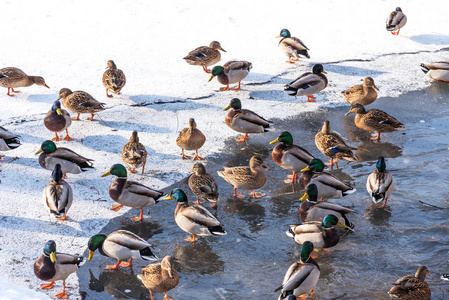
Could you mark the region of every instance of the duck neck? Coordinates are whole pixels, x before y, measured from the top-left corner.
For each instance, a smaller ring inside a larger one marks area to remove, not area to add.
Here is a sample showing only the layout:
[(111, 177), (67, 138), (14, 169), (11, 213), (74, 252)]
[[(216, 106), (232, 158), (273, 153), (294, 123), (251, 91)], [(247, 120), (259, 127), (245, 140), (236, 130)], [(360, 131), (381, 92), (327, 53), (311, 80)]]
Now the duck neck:
[(184, 208), (188, 206), (188, 202), (180, 202), (182, 203), (178, 203), (174, 213), (175, 219), (177, 215), (179, 211), (180, 211)]
[(127, 177), (116, 177), (114, 181), (112, 182), (109, 190), (109, 194), (112, 199), (116, 201), (117, 201), (122, 193), (124, 187), (127, 181)]

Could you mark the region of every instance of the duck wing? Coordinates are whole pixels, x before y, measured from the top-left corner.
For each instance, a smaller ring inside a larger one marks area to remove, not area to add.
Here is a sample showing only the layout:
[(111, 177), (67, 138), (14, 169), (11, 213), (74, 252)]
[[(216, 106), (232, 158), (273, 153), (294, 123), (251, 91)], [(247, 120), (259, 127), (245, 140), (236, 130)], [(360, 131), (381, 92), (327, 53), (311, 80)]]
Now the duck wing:
[(290, 37), (292, 38), (285, 38), (281, 40), (281, 44), (282, 42), (285, 46), (295, 50), (309, 50), (309, 48), (299, 39), (295, 37)]
[(346, 214), (353, 213), (356, 211), (354, 210), (349, 208), (336, 204), (328, 202), (320, 202), (322, 201), (316, 203), (314, 207), (330, 210), (332, 210), (338, 212), (342, 214)]
[(206, 209), (203, 207), (199, 205), (191, 205), (178, 212), (180, 213), (186, 218), (192, 222), (206, 227), (212, 227), (219, 226), (221, 225), (219, 221)]
[(273, 292), (276, 292), (280, 290), (293, 291), (303, 283), (311, 274), (315, 269), (317, 267), (312, 264), (307, 263), (305, 264), (297, 262), (291, 265), (287, 271), (284, 278), (284, 283)]
[(348, 184), (340, 180), (334, 176), (326, 172), (321, 172), (323, 173), (318, 173), (313, 176), (311, 180), (311, 182), (315, 180), (325, 185), (333, 188), (338, 190), (345, 191), (346, 191), (354, 189)]
[(396, 129), (404, 129), (403, 124), (398, 121), (397, 119), (385, 112), (381, 110), (377, 109), (371, 109), (365, 114), (364, 121), (367, 125), (375, 128), (379, 128), (379, 127), (384, 125), (391, 126)]
[(117, 230), (109, 235), (107, 238), (108, 241), (124, 247), (128, 248), (132, 250), (141, 250), (147, 247), (151, 247), (152, 245), (140, 237), (133, 233), (129, 231), (123, 230)]
[(264, 128), (268, 128), (271, 122), (262, 117), (256, 113), (250, 110), (244, 109), (242, 109), (240, 113), (238, 113), (233, 117), (235, 118), (239, 118), (241, 119), (257, 125), (263, 126)]
[(127, 181), (123, 189), (127, 189), (130, 193), (149, 197), (153, 198), (156, 202), (164, 193), (160, 191), (152, 189), (140, 183), (133, 181)]
[(252, 63), (245, 61), (229, 61), (223, 65), (224, 71), (224, 72), (227, 76), (229, 72), (235, 70), (245, 70), (249, 71), (252, 67)]
[(12, 80), (16, 80), (21, 79), (27, 76), (23, 71), (17, 68), (12, 67), (8, 67), (0, 70), (0, 79), (4, 78), (8, 78)]
[(310, 72), (306, 72), (294, 80), (284, 86), (284, 91), (296, 91), (299, 89), (305, 89), (309, 88), (318, 84), (322, 81), (322, 78), (319, 76)]

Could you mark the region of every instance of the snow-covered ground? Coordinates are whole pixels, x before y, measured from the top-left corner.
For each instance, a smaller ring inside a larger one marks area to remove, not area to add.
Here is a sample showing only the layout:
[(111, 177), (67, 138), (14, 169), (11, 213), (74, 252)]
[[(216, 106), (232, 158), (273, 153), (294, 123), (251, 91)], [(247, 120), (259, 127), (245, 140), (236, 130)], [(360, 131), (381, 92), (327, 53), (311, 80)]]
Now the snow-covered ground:
[[(6, 97), (6, 89), (0, 89), (0, 125), (21, 135), (23, 145), (16, 150), (2, 153), (0, 180), (0, 290), (13, 287), (3, 277), (16, 284), (38, 290), (41, 282), (33, 275), (33, 263), (41, 255), (45, 241), (54, 239), (60, 252), (83, 253), (89, 237), (97, 233), (111, 218), (123, 213), (111, 211), (108, 188), (112, 178), (99, 178), (114, 163), (120, 163), (121, 150), (134, 129), (140, 133), (140, 140), (148, 149), (147, 173), (131, 177), (155, 188), (162, 188), (184, 178), (193, 162), (180, 160), (180, 149), (174, 144), (179, 132), (192, 116), (208, 139), (200, 152), (200, 156), (212, 156), (226, 146), (223, 141), (237, 134), (225, 126), (223, 109), (234, 96), (240, 98), (244, 106), (268, 118), (284, 118), (325, 105), (347, 105), (340, 92), (360, 82), (366, 76), (372, 76), (380, 90), (379, 97), (398, 96), (407, 91), (425, 88), (430, 83), (418, 66), (421, 62), (447, 60), (447, 51), (439, 51), (449, 46), (449, 33), (445, 11), (449, 8), (448, 0), (384, 1), (305, 0), (297, 1), (168, 1), (164, 2), (111, 0), (107, 1), (18, 1), (3, 2), (0, 16), (3, 25), (0, 36), (2, 42), (0, 67), (17, 66), (30, 75), (42, 75), (51, 89), (35, 86), (24, 88), (14, 97)], [(41, 168), (35, 154), (43, 141), (54, 136), (43, 125), (44, 116), (58, 96), (60, 87), (86, 91), (109, 108), (96, 116), (94, 122), (84, 121), (74, 122), (68, 131), (75, 141), (58, 143), (94, 160), (96, 170), (77, 175), (69, 175), (67, 180), (74, 190), (74, 202), (67, 221), (50, 222), (42, 203), (41, 192), (50, 179), (50, 172)], [(248, 60), (254, 64), (251, 73), (242, 83), (241, 92), (220, 92), (218, 80), (208, 82), (209, 76), (199, 67), (189, 65), (182, 59), (190, 50), (209, 43), (217, 39), (227, 52), (222, 53), (222, 64), (231, 59)], [(316, 63), (323, 63), (330, 85), (317, 96), (317, 103), (299, 104), (282, 92), (283, 85), (311, 68)], [(311, 59), (290, 65), (278, 49), (276, 37), (282, 28), (287, 28), (310, 48)], [(101, 78), (109, 58), (126, 74), (127, 84), (120, 95), (110, 99), (106, 97)], [(385, 31), (385, 19), (399, 5), (409, 20), (397, 37)], [(72, 274), (67, 281), (67, 291), (72, 299), (77, 297), (77, 276)], [(45, 293), (53, 296), (63, 288), (59, 281), (56, 288)], [(12, 291), (10, 296), (0, 295), (0, 299), (17, 299)], [(42, 299), (33, 292), (28, 298)]]

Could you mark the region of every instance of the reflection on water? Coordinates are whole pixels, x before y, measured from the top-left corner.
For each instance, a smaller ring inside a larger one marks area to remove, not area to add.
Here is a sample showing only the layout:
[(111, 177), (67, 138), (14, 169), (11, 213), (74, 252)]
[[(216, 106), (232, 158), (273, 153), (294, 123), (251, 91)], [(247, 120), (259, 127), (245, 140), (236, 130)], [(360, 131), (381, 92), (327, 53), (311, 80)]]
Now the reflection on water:
[(266, 216), (264, 207), (256, 202), (259, 198), (254, 199), (252, 198), (246, 199), (242, 199), (235, 197), (231, 197), (225, 200), (226, 204), (224, 208), (225, 212), (231, 213), (237, 216), (243, 220), (248, 224), (250, 232), (255, 233), (262, 229), (260, 225), (264, 220), (265, 215)]
[(379, 204), (376, 204), (372, 202), (369, 209), (368, 209), (364, 212), (367, 213), (367, 219), (372, 225), (379, 226), (390, 226), (389, 221), (389, 220), (391, 216), (391, 212), (389, 209), (389, 205), (387, 201), (387, 206), (384, 208), (378, 208)]
[(182, 242), (174, 246), (174, 256), (181, 267), (176, 269), (183, 273), (203, 274), (213, 274), (224, 271), (225, 262), (221, 258), (221, 257), (214, 253), (212, 247), (208, 244), (214, 242), (214, 238), (222, 238), (220, 237), (212, 237), (207, 240), (199, 236), (199, 240), (194, 245), (190, 242)]
[(369, 141), (365, 142), (361, 142), (357, 148), (359, 149), (355, 151), (355, 155), (359, 162), (366, 161), (373, 161), (377, 160), (381, 156), (388, 158), (393, 158), (401, 156), (402, 152), (402, 148), (396, 145), (387, 142), (380, 142)]

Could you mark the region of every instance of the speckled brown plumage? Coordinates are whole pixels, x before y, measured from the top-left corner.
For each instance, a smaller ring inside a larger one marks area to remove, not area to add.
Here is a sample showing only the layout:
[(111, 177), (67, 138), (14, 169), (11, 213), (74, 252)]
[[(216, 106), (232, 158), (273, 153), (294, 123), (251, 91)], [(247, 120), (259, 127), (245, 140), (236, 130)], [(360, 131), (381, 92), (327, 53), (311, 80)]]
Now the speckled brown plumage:
[(177, 139), (176, 142), (177, 145), (182, 148), (182, 159), (190, 158), (184, 154), (184, 150), (196, 150), (196, 154), (194, 159), (204, 159), (198, 156), (198, 150), (202, 147), (206, 140), (205, 136), (200, 130), (196, 128), (196, 123), (194, 119), (190, 117), (189, 122), (189, 126), (181, 130)]
[(216, 182), (212, 175), (208, 174), (203, 164), (199, 163), (196, 163), (191, 171), (195, 173), (191, 175), (188, 181), (189, 186), (194, 194), (196, 195), (198, 199), (197, 203), (200, 204), (200, 199), (205, 199), (211, 202), (217, 203), (218, 199), (218, 187)]
[(412, 300), (426, 300), (431, 299), (431, 291), (425, 279), (428, 274), (431, 274), (425, 266), (420, 266), (414, 276), (412, 275), (407, 275), (399, 279), (395, 282), (393, 286), (388, 293), (391, 299)]
[(106, 95), (107, 97), (111, 97), (113, 96), (108, 94), (108, 90), (115, 94), (120, 94), (121, 89), (123, 88), (126, 83), (126, 78), (122, 70), (118, 69), (117, 68), (116, 64), (111, 60), (110, 59), (107, 63), (107, 69), (104, 73), (102, 79), (103, 84), (106, 89)]
[(147, 152), (145, 146), (139, 142), (138, 132), (133, 131), (128, 143), (124, 145), (121, 155), (122, 160), (127, 164), (129, 168), (131, 173), (136, 173), (135, 169), (136, 169), (142, 166), (142, 173), (143, 175), (147, 157)]
[(73, 92), (67, 88), (62, 88), (59, 93), (59, 97), (58, 100), (62, 98), (62, 105), (69, 110), (78, 114), (77, 118), (73, 118), (73, 120), (79, 120), (79, 114), (84, 113), (89, 113), (92, 115), (89, 121), (93, 119), (93, 114), (97, 112), (105, 110), (104, 106), (105, 104), (100, 102), (96, 100), (89, 94), (83, 91), (77, 91)]
[(149, 289), (151, 294), (151, 298), (153, 298), (152, 293), (153, 291), (157, 293), (166, 293), (177, 286), (179, 282), (179, 276), (177, 272), (174, 268), (174, 259), (170, 256), (165, 256), (161, 263), (151, 264), (142, 269), (142, 275), (138, 275), (139, 280), (140, 279), (147, 289)]
[(30, 86), (34, 84), (42, 86), (49, 88), (46, 84), (44, 79), (39, 76), (30, 76), (21, 70), (17, 68), (13, 67), (9, 67), (0, 69), (0, 86), (8, 88), (7, 96), (14, 96), (10, 94), (10, 90), (15, 93), (20, 92), (13, 89), (15, 88), (22, 87), (26, 87)]
[(315, 139), (315, 143), (318, 149), (325, 155), (333, 159), (341, 159), (349, 161), (357, 161), (357, 159), (353, 154), (352, 150), (356, 150), (356, 148), (349, 146), (338, 133), (330, 132), (329, 121), (326, 120), (323, 125), (322, 130), (316, 134)]
[(193, 65), (198, 65), (203, 66), (203, 68), (207, 73), (211, 72), (205, 67), (216, 64), (221, 58), (221, 54), (218, 50), (226, 51), (223, 49), (218, 41), (214, 41), (208, 46), (202, 46), (195, 49), (189, 52), (187, 56), (183, 58), (188, 64)]
[(358, 103), (364, 106), (368, 105), (374, 102), (377, 98), (377, 92), (375, 91), (379, 89), (375, 86), (374, 81), (371, 77), (366, 77), (363, 82), (363, 84), (356, 85), (342, 92), (343, 95), (346, 101), (351, 104)]

